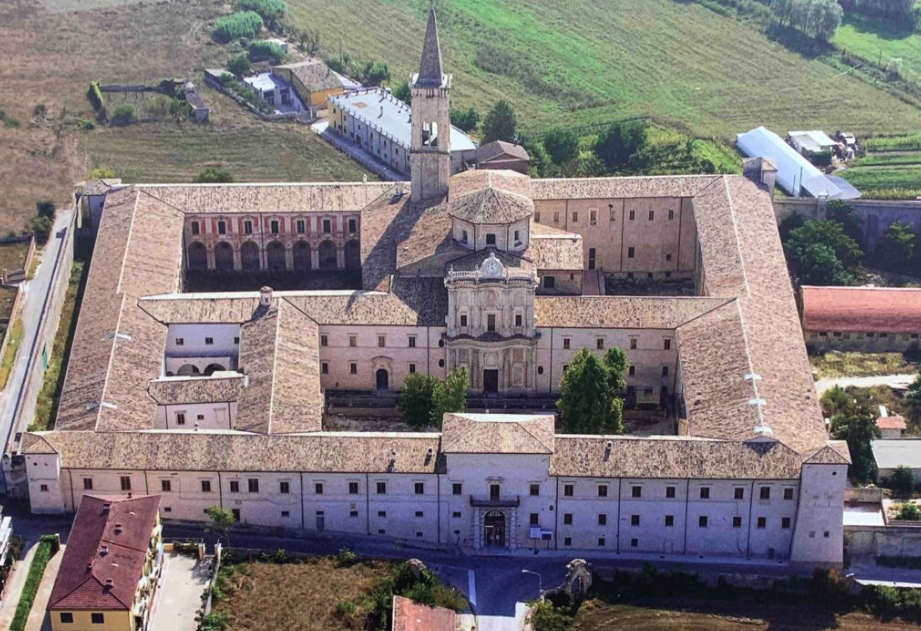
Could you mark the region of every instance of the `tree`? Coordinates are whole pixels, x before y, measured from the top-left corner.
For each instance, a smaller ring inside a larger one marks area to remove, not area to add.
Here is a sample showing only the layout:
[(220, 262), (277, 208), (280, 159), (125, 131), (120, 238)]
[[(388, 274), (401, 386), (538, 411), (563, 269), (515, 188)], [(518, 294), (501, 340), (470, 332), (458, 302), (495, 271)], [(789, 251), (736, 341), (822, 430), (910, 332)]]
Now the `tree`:
[(863, 220), (851, 205), (841, 200), (832, 200), (827, 203), (826, 219), (840, 224), (845, 234), (851, 238), (862, 248), (865, 244)]
[(364, 83), (368, 85), (379, 86), (383, 83), (391, 81), (391, 74), (386, 63), (382, 62), (374, 62), (368, 61), (364, 67), (361, 74)]
[(465, 110), (451, 110), (450, 115), (451, 124), (466, 132), (471, 132), (476, 129), (480, 122), (480, 116), (475, 108), (471, 106)]
[(856, 403), (854, 398), (846, 393), (842, 387), (836, 385), (824, 392), (820, 400), (821, 405), (824, 415), (829, 418), (837, 414), (853, 412)]
[(857, 409), (849, 413), (839, 413), (831, 418), (831, 430), (835, 438), (847, 442), (852, 461), (851, 468), (851, 477), (860, 482), (869, 482), (875, 476), (876, 468), (870, 441), (880, 438), (880, 432), (873, 414), (864, 409)]
[(528, 171), (530, 176), (535, 178), (548, 177), (552, 166), (552, 161), (546, 150), (539, 141), (525, 141), (523, 145), (530, 158)]
[(206, 509), (205, 512), (211, 521), (211, 525), (206, 530), (206, 532), (215, 532), (219, 538), (226, 540), (228, 547), (230, 544), (229, 533), (235, 525), (236, 521), (233, 513), (218, 506), (213, 506)]
[(792, 231), (803, 226), (806, 222), (806, 218), (798, 213), (793, 213), (782, 220), (779, 225), (779, 233), (782, 242), (786, 243)]
[(603, 361), (608, 372), (609, 383), (614, 392), (619, 394), (626, 389), (626, 380), (623, 375), (629, 370), (629, 364), (626, 354), (620, 348), (614, 347), (610, 347), (605, 353)]
[(462, 412), (466, 407), (466, 394), (469, 384), (467, 372), (465, 366), (461, 366), (449, 373), (444, 381), (437, 382), (433, 387), (432, 400), (431, 424), (439, 429), (442, 425), (444, 414)]
[(883, 266), (893, 271), (905, 271), (906, 266), (910, 263), (915, 253), (916, 237), (910, 225), (894, 222), (889, 226), (877, 245), (875, 255)]
[(195, 183), (230, 183), (234, 181), (234, 177), (227, 171), (220, 167), (208, 167), (199, 173), (194, 180)]
[(37, 212), (39, 216), (44, 217), (51, 219), (54, 217), (56, 210), (56, 206), (54, 202), (49, 200), (41, 201), (36, 204)]
[(626, 167), (631, 157), (645, 147), (647, 143), (647, 132), (645, 124), (640, 121), (614, 122), (599, 135), (594, 147), (594, 152), (609, 171), (616, 171)]
[(514, 142), (517, 134), (517, 117), (510, 103), (505, 100), (498, 100), (488, 113), (484, 121), (482, 131), (482, 142), (485, 144), (496, 140), (500, 140), (508, 142)]
[(420, 428), (428, 425), (432, 422), (433, 392), (438, 379), (418, 373), (411, 373), (404, 378), (402, 388), (397, 403), (397, 407), (406, 423), (413, 428)]
[(403, 81), (405, 82), (400, 83), (393, 92), (394, 97), (399, 100), (407, 104), (411, 104), (412, 100), (412, 94), (411, 89), (407, 81)]
[(802, 226), (792, 231), (784, 247), (794, 276), (797, 282), (804, 285), (853, 285), (856, 281), (859, 271), (862, 252), (856, 242), (845, 234), (841, 225), (836, 222), (809, 220)]
[(32, 219), (31, 226), (35, 240), (38, 245), (44, 245), (49, 239), (53, 225), (50, 218), (43, 216), (37, 216)]
[(915, 478), (912, 469), (904, 465), (900, 465), (894, 470), (892, 475), (889, 480), (889, 487), (895, 492), (898, 497), (906, 498), (910, 498), (914, 492), (915, 484)]
[(572, 130), (565, 128), (555, 128), (549, 130), (544, 134), (542, 143), (547, 152), (555, 163), (559, 165), (566, 163), (570, 161), (577, 156), (579, 149), (579, 138)]
[(906, 397), (909, 404), (909, 414), (912, 421), (917, 422), (921, 421), (921, 369), (920, 369), (914, 380), (907, 390)]
[(921, 521), (921, 508), (916, 504), (908, 502), (901, 505), (896, 515), (896, 520), (917, 521)]
[(587, 349), (582, 347), (567, 367), (560, 384), (561, 395), (557, 403), (562, 419), (564, 432), (582, 434), (623, 433), (622, 416), (623, 401), (613, 387), (614, 379), (607, 365)]
[(251, 62), (248, 53), (244, 52), (232, 58), (227, 64), (227, 70), (237, 77), (242, 77), (251, 71)]

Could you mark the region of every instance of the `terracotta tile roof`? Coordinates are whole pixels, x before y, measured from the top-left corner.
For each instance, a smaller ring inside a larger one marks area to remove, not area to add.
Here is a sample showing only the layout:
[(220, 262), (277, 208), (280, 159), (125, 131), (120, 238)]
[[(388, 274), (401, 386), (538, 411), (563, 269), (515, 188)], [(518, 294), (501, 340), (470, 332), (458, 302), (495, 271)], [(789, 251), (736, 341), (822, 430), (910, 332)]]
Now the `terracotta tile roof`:
[[(160, 496), (152, 495), (129, 498), (85, 495), (74, 520), (48, 605), (49, 610), (66, 610), (124, 611), (132, 608), (138, 582), (143, 574), (143, 568), (159, 508)], [(111, 578), (111, 586), (106, 585)]]
[(453, 176), (450, 181), (450, 198), (455, 199), (473, 192), (492, 188), (527, 197), (532, 199), (532, 182), (536, 181), (523, 174), (509, 170), (479, 170), (474, 169), (465, 171)]
[(464, 221), (476, 224), (509, 224), (530, 217), (534, 214), (534, 207), (533, 202), (529, 197), (509, 192), (496, 188), (487, 188), (465, 194), (459, 197), (453, 197), (449, 205), (449, 215)]
[(804, 463), (813, 464), (850, 464), (851, 460), (848, 446), (845, 441), (837, 440), (827, 442), (826, 446), (820, 448), (810, 455), (807, 454), (804, 459)]
[(538, 327), (592, 328), (655, 329), (674, 329), (683, 324), (723, 305), (730, 301), (720, 298), (604, 296), (536, 296), (535, 301), (535, 315)]
[(533, 259), (537, 268), (541, 270), (583, 270), (583, 247), (581, 235), (535, 235), (532, 231), (528, 249), (522, 254)]
[(548, 179), (536, 179), (531, 181), (531, 191), (533, 200), (582, 199), (658, 198), (662, 197), (685, 198), (694, 197), (703, 187), (722, 178), (722, 176), (703, 175), (699, 176), (654, 176), (632, 177)]
[(482, 163), (495, 161), (497, 158), (504, 159), (510, 159), (514, 161), (529, 160), (529, 156), (525, 148), (520, 145), (499, 140), (497, 140), (478, 147), (476, 152), (477, 160)]
[(877, 426), (881, 429), (892, 430), (905, 430), (907, 426), (905, 418), (900, 415), (891, 415), (893, 416), (879, 417), (876, 421)]
[(234, 372), (219, 372), (207, 377), (163, 377), (149, 381), (147, 392), (158, 405), (187, 404), (238, 401), (243, 388), (244, 375)]
[(392, 631), (456, 631), (456, 615), (454, 611), (441, 607), (430, 607), (401, 596), (393, 596), (393, 622)]
[(332, 90), (343, 87), (342, 81), (336, 73), (332, 72), (328, 66), (320, 59), (310, 58), (299, 62), (274, 66), (272, 70), (287, 70), (303, 84), (305, 88), (311, 91), (323, 91)]
[(908, 333), (921, 333), (921, 289), (904, 288), (826, 287), (803, 286), (802, 290), (803, 310), (803, 326), (807, 331), (840, 332)]
[(438, 464), (440, 435), (436, 433), (321, 432), (298, 434), (264, 434), (229, 431), (170, 431), (151, 430), (142, 432), (57, 431), (24, 435), (23, 454), (45, 453), (48, 445), (61, 454), (62, 468), (121, 469), (163, 471), (317, 472), (372, 473), (434, 473)]
[(446, 453), (489, 454), (487, 453), (549, 454), (554, 452), (554, 429), (555, 417), (551, 415), (534, 416), (489, 414), (447, 414), (444, 419), (443, 427), (442, 450)]

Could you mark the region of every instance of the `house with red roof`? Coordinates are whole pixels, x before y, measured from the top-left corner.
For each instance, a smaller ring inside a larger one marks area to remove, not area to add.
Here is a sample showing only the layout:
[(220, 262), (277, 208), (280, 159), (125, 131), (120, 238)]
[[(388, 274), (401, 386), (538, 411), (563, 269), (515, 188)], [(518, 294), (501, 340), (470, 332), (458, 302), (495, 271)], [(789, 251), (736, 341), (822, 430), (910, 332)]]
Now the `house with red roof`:
[(150, 607), (160, 574), (163, 552), (159, 513), (160, 495), (129, 497), (85, 496), (77, 512), (61, 565), (47, 607), (53, 631), (141, 631), (146, 628)]
[(806, 344), (818, 350), (828, 350), (882, 352), (903, 352), (918, 344), (921, 333), (921, 289), (900, 288), (852, 287), (828, 287), (802, 286), (802, 323)]

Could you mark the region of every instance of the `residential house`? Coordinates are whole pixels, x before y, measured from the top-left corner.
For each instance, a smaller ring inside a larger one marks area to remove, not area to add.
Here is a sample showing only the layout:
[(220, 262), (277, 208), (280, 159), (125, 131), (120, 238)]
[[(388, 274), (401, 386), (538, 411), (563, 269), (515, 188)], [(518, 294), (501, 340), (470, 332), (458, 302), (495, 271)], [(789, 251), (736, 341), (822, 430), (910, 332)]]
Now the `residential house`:
[(321, 59), (309, 58), (297, 62), (274, 66), (273, 73), (285, 80), (299, 96), (301, 101), (309, 110), (312, 117), (317, 117), (325, 114), (328, 98), (343, 94), (346, 88), (346, 83), (343, 77), (329, 68)]

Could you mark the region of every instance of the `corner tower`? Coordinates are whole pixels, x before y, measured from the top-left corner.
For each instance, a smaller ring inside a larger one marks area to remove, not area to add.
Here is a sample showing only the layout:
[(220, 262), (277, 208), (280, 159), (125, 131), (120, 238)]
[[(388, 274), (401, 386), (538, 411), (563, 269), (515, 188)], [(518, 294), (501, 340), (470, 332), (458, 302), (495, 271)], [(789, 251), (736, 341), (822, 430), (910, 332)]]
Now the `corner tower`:
[(412, 98), (411, 145), (410, 159), (411, 175), (411, 198), (417, 201), (445, 197), (448, 192), (451, 160), (450, 151), (450, 120), (449, 95), (451, 76), (443, 73), (442, 60), (435, 13), (433, 8), (429, 14), (419, 73), (412, 75), (410, 81)]

